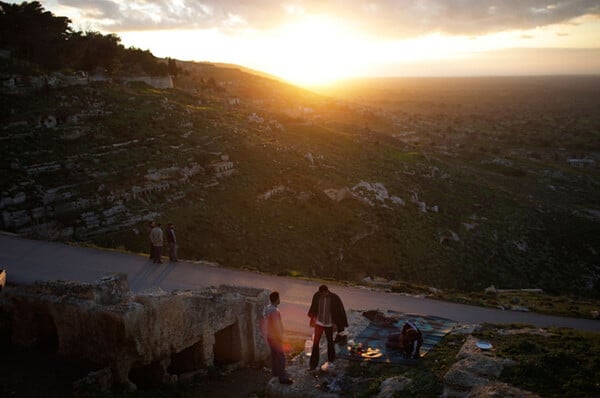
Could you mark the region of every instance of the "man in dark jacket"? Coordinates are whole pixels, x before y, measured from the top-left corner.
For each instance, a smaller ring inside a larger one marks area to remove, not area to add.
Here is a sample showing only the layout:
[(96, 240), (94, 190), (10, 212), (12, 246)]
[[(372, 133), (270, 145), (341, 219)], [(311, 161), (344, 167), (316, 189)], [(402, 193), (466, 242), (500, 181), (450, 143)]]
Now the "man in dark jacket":
[(177, 241), (174, 228), (174, 224), (169, 222), (167, 230), (167, 242), (169, 246), (169, 253), (170, 261), (173, 262), (178, 262), (177, 253)]
[(310, 318), (310, 326), (315, 328), (312, 352), (309, 364), (309, 370), (314, 370), (317, 366), (319, 362), (319, 342), (324, 331), (327, 339), (327, 353), (329, 362), (335, 361), (335, 350), (333, 338), (334, 329), (341, 333), (348, 325), (347, 316), (342, 302), (339, 296), (329, 291), (327, 285), (321, 285), (318, 291), (313, 296), (310, 308), (308, 314)]

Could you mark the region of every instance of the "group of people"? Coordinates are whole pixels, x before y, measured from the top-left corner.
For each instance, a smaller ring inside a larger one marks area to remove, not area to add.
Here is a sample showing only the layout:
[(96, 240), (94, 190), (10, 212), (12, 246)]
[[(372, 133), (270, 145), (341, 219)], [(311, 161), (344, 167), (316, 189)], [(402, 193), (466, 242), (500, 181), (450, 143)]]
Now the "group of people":
[[(162, 251), (164, 243), (164, 235), (160, 223), (155, 223), (154, 221), (150, 221), (148, 225), (148, 233), (150, 245), (150, 253), (149, 257), (154, 263), (161, 264), (162, 262)], [(178, 262), (177, 253), (177, 240), (173, 223), (168, 223), (166, 233), (166, 238), (169, 254), (169, 258), (171, 262)]]
[[(331, 363), (335, 362), (336, 356), (334, 343), (348, 325), (346, 313), (342, 301), (338, 295), (330, 291), (327, 285), (321, 285), (318, 290), (313, 296), (308, 313), (309, 325), (314, 329), (312, 350), (309, 362), (309, 371), (315, 370), (319, 363), (320, 349), (319, 345), (322, 335), (325, 334), (327, 342), (327, 360)], [(285, 359), (283, 332), (283, 324), (278, 306), (280, 302), (280, 293), (275, 291), (270, 294), (270, 305), (265, 309), (262, 327), (264, 335), (271, 351), (272, 370), (273, 376), (278, 377), (280, 383), (285, 384), (294, 383), (285, 370)], [(407, 358), (416, 359), (420, 357), (419, 351), (423, 341), (421, 331), (413, 322), (407, 321), (404, 325), (400, 333), (390, 335), (386, 344), (391, 348), (402, 350)], [(333, 333), (337, 331), (337, 336), (334, 341)]]

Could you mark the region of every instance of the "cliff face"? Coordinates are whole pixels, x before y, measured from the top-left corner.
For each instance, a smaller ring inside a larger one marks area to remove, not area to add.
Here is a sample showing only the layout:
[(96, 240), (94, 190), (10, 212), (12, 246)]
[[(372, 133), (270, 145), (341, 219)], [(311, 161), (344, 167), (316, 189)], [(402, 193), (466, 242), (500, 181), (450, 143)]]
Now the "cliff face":
[(268, 292), (258, 289), (226, 286), (168, 293), (158, 291), (132, 296), (129, 291), (126, 275), (115, 274), (107, 276), (92, 284), (59, 281), (25, 286), (7, 286), (0, 296), (0, 316), (6, 320), (4, 331), (11, 335), (13, 344), (28, 346), (43, 345), (66, 357), (83, 359), (110, 369), (115, 384), (134, 386), (130, 379), (131, 374), (150, 376), (161, 381), (176, 380), (181, 376), (216, 364), (238, 366), (264, 361), (269, 353), (260, 333), (259, 319), (268, 300)]

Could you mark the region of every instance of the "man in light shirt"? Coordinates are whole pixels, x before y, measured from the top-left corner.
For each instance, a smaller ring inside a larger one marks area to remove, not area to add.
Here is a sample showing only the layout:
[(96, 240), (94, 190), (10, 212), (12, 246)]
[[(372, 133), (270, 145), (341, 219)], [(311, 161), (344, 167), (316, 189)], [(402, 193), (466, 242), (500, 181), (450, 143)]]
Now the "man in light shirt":
[(271, 351), (272, 371), (273, 376), (278, 377), (280, 384), (292, 384), (293, 380), (288, 376), (285, 370), (286, 359), (283, 344), (283, 325), (280, 312), (278, 308), (280, 301), (279, 293), (275, 291), (270, 294), (270, 305), (265, 309), (262, 324), (262, 330)]
[(163, 236), (163, 232), (161, 228), (161, 224), (158, 223), (151, 229), (149, 237), (152, 244), (153, 254), (152, 258), (154, 263), (158, 263), (158, 264), (162, 263), (161, 257), (162, 257)]

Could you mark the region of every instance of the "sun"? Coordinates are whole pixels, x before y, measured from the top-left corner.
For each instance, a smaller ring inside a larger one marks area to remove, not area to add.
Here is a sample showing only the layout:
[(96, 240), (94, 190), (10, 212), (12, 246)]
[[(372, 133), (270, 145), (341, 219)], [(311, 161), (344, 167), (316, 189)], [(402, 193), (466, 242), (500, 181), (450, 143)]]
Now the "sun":
[(275, 31), (269, 43), (270, 51), (266, 61), (273, 72), (283, 78), (298, 84), (310, 85), (328, 83), (346, 77), (352, 73), (355, 65), (356, 55), (353, 45), (353, 40), (357, 40), (354, 34), (346, 27), (328, 18), (322, 17), (311, 17), (296, 23), (286, 25)]

